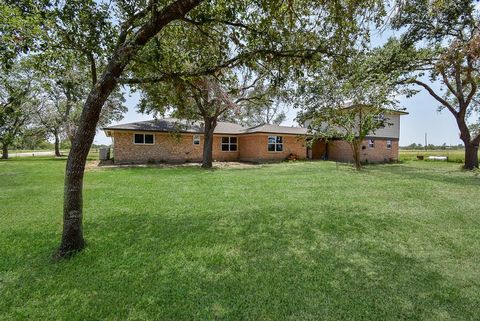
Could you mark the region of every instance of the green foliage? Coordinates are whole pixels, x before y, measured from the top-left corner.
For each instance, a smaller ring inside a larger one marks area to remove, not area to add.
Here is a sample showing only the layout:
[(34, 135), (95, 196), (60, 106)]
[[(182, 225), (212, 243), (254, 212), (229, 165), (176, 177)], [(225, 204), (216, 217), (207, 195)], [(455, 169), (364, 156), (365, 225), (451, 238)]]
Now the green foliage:
[[(194, 76), (217, 75), (220, 70), (242, 66), (255, 71), (257, 75), (268, 69), (270, 79), (269, 86), (284, 84), (293, 75), (297, 75), (297, 69), (314, 56), (340, 56), (361, 38), (366, 39), (369, 22), (377, 23), (384, 12), (382, 1), (287, 1), (214, 1), (199, 5), (188, 17), (171, 22), (142, 49), (127, 69), (127, 75), (147, 79), (156, 78), (169, 79), (176, 78), (177, 84), (185, 80), (181, 75)], [(109, 3), (78, 0), (51, 3), (40, 0), (36, 1), (27, 0), (14, 3), (7, 2), (2, 8), (7, 16), (6, 27), (13, 29), (18, 23), (23, 28), (16, 28), (28, 34), (29, 26), (40, 20), (39, 28), (32, 28), (31, 33), (21, 39), (33, 39), (22, 44), (25, 50), (37, 57), (37, 66), (32, 66), (44, 72), (51, 66), (58, 70), (62, 68), (79, 73), (83, 86), (68, 86), (78, 91), (78, 96), (87, 96), (82, 79), (88, 72), (93, 85), (104, 69), (113, 52), (149, 20), (150, 4), (145, 1), (128, 2), (120, 1)], [(59, 86), (68, 84), (62, 76), (66, 74), (59, 71), (47, 75)], [(144, 98), (151, 97), (154, 105), (162, 95), (154, 93), (148, 88), (144, 88)], [(5, 38), (6, 47), (15, 47), (15, 39)], [(168, 4), (165, 0), (154, 4), (156, 11)], [(66, 116), (62, 113), (49, 118), (65, 120)]]
[(315, 139), (321, 139), (325, 140), (336, 139), (341, 139), (351, 143), (355, 141), (363, 141), (367, 135), (374, 134), (376, 130), (389, 125), (385, 109), (368, 105), (355, 105), (343, 107), (339, 106), (322, 108), (317, 112), (311, 114), (309, 127)]
[(43, 27), (47, 22), (46, 16), (41, 14), (42, 10), (46, 10), (49, 4), (45, 1), (20, 1), (2, 0), (0, 4), (0, 60), (1, 68), (9, 68), (14, 64), (18, 57), (27, 54), (33, 49), (39, 49), (41, 45), (38, 39), (43, 33)]
[(407, 0), (396, 3), (397, 7), (396, 14), (392, 18), (391, 23), (392, 27), (398, 30), (403, 29), (402, 38), (403, 41), (411, 44), (425, 41), (430, 44), (439, 44), (448, 42), (459, 37), (465, 37), (464, 40), (468, 38), (478, 26), (478, 19), (475, 9), (475, 1), (467, 0)]
[(428, 144), (426, 147), (421, 144), (413, 143), (412, 144), (405, 146), (400, 146), (400, 149), (413, 150), (423, 150), (427, 149), (428, 150), (463, 150), (464, 148), (465, 147), (461, 144), (455, 145), (447, 145), (445, 142), (441, 145)]
[[(285, 88), (302, 75), (304, 66), (328, 57), (332, 60), (342, 60), (351, 50), (352, 46), (368, 38), (367, 25), (383, 15), (383, 4), (379, 1), (349, 2), (325, 1), (292, 1), (287, 4), (282, 1), (256, 2), (233, 2), (227, 4), (223, 2), (214, 2), (207, 6), (201, 6), (187, 18), (170, 24), (146, 46), (130, 66), (127, 77), (123, 81), (134, 85), (143, 93), (139, 111), (163, 115), (168, 112), (190, 118), (201, 118), (197, 103), (191, 98), (191, 84), (204, 80), (206, 76), (216, 78), (215, 82), (231, 97), (232, 106), (221, 113), (220, 118), (246, 124), (256, 124), (268, 122), (280, 122), (286, 117), (281, 111), (275, 118), (280, 102), (286, 101)], [(252, 88), (246, 89), (249, 80)]]
[(7, 68), (2, 66), (0, 73), (0, 144), (7, 147), (14, 143), (17, 138), (26, 130), (32, 118), (33, 111), (36, 104), (36, 94), (37, 84), (31, 78), (31, 73), (26, 70), (25, 66), (22, 62), (18, 60)]

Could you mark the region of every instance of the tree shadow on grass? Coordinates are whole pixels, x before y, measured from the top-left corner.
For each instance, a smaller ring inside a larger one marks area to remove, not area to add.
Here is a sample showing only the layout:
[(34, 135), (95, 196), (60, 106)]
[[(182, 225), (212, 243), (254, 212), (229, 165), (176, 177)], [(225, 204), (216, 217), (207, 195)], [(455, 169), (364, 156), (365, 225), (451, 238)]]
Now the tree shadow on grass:
[[(20, 231), (5, 238), (15, 237), (23, 241), (17, 245), (16, 258), (3, 265), (4, 271), (13, 271), (16, 277), (1, 286), (11, 315), (22, 308), (29, 309), (32, 317), (54, 317), (58, 310), (81, 319), (128, 319), (189, 320), (375, 320), (474, 319), (480, 312), (479, 298), (464, 296), (460, 285), (437, 270), (425, 259), (399, 251), (394, 242), (383, 235), (384, 222), (360, 215), (345, 217), (343, 210), (331, 205), (322, 216), (315, 212), (303, 213), (272, 206), (255, 210), (226, 212), (215, 208), (210, 212), (198, 212), (195, 208), (171, 216), (167, 213), (152, 212), (123, 214), (112, 209), (112, 215), (94, 218), (86, 224), (87, 250), (72, 259), (59, 264), (49, 264), (39, 258), (52, 244), (52, 233)], [(42, 249), (32, 253), (27, 240), (34, 240)]]

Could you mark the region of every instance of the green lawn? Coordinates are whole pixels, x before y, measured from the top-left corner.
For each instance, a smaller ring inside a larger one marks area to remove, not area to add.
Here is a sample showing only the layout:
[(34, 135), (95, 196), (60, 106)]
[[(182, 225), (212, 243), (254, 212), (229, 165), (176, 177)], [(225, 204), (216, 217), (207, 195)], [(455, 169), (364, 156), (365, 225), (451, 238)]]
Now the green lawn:
[(479, 320), (480, 310), (480, 178), (479, 173), (461, 172), (459, 164), (424, 162), (371, 166), (359, 174), (349, 167), (329, 162), (304, 162), (275, 164), (243, 169), (221, 169), (208, 171), (193, 167), (102, 169), (87, 172), (85, 180), (85, 233), (88, 245), (85, 251), (68, 261), (54, 264), (49, 258), (60, 241), (64, 159), (28, 158), (0, 161), (0, 320), (337, 320)]

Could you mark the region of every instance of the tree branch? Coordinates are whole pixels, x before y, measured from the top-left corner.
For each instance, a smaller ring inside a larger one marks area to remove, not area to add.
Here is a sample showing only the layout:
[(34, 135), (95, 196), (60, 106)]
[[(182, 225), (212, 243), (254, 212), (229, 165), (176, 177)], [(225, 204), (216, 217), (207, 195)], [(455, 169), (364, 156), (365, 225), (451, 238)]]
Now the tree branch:
[(474, 71), (473, 61), (472, 57), (469, 55), (467, 55), (467, 69), (466, 73), (467, 73), (466, 77), (468, 82), (470, 83), (471, 87), (470, 93), (467, 95), (467, 99), (465, 101), (466, 106), (469, 106), (472, 100), (475, 95), (477, 90), (477, 86), (476, 81), (473, 79), (472, 74), (473, 69)]
[(204, 69), (195, 70), (177, 73), (165, 73), (159, 76), (139, 78), (123, 78), (119, 79), (119, 83), (126, 84), (136, 84), (155, 83), (183, 77), (193, 77), (213, 74), (222, 69), (227, 68), (231, 68), (241, 63), (245, 59), (251, 58), (257, 56), (271, 56), (279, 58), (290, 58), (313, 59), (314, 55), (320, 53), (327, 53), (327, 50), (319, 49), (293, 50), (279, 51), (267, 49), (261, 49), (249, 52), (242, 53), (215, 66), (208, 67)]
[(234, 27), (238, 27), (246, 30), (251, 32), (261, 34), (259, 33), (264, 33), (245, 24), (241, 22), (233, 22), (225, 20), (215, 19), (203, 18), (202, 21), (199, 21), (187, 18), (184, 18), (183, 21), (190, 23), (194, 25), (199, 26), (209, 23), (217, 23), (226, 25)]
[(130, 30), (134, 25), (136, 20), (140, 19), (144, 17), (151, 11), (153, 3), (153, 1), (150, 1), (146, 8), (134, 14), (121, 25), (120, 29), (120, 33), (118, 37), (117, 42), (115, 49), (115, 50), (119, 48), (125, 41)]
[(458, 113), (453, 106), (444, 99), (435, 93), (435, 91), (428, 85), (423, 82), (420, 81), (415, 79), (410, 79), (403, 81), (406, 83), (413, 83), (423, 87), (424, 88), (428, 91), (431, 96), (447, 108), (453, 115), (457, 116), (459, 114)]
[[(459, 95), (459, 94), (453, 87), (448, 79), (448, 78), (444, 70), (443, 70), (439, 72), (442, 76), (442, 77), (444, 83), (451, 92), (455, 97), (460, 100)], [(458, 84), (457, 82), (457, 86), (458, 88)]]

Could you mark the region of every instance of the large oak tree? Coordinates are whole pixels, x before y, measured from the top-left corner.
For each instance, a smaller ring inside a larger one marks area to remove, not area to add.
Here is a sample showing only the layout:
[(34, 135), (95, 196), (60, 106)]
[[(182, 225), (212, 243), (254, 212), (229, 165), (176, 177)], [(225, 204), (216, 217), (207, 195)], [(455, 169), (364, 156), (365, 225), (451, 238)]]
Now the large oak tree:
[[(437, 0), (433, 1), (423, 0), (400, 1), (398, 11), (392, 22), (393, 27), (404, 31), (400, 40), (390, 40), (384, 48), (385, 59), (384, 64), (384, 69), (390, 69), (392, 74), (397, 78), (399, 83), (406, 85), (416, 85), (430, 94), (440, 105), (439, 110), (447, 109), (455, 119), (465, 148), (465, 158), (464, 169), (472, 169), (478, 167), (478, 150), (480, 142), (480, 96), (478, 88), (478, 84), (480, 77), (480, 26), (479, 13), (473, 1), (467, 0)], [(440, 90), (433, 85), (435, 83), (440, 84)]]
[[(82, 194), (85, 163), (93, 139), (103, 106), (123, 76), (129, 76), (128, 71), (135, 64), (150, 63), (136, 60), (147, 44), (167, 38), (171, 43), (164, 43), (164, 49), (175, 45), (182, 38), (166, 36), (171, 25), (186, 24), (201, 31), (212, 31), (226, 37), (221, 43), (228, 45), (223, 50), (228, 55), (217, 55), (207, 64), (196, 64), (198, 58), (188, 50), (185, 54), (194, 64), (194, 68), (187, 70), (180, 68), (183, 64), (177, 64), (183, 57), (170, 56), (167, 69), (160, 69), (156, 74), (147, 76), (156, 79), (184, 73), (201, 75), (237, 61), (248, 64), (248, 59), (255, 55), (261, 55), (264, 61), (273, 60), (283, 55), (298, 56), (296, 64), (313, 55), (336, 54), (343, 53), (354, 41), (360, 30), (358, 23), (368, 21), (370, 11), (382, 11), (383, 2), (378, 0), (360, 1), (301, 0), (282, 1), (278, 0), (262, 1), (211, 1), (193, 0), (159, 1), (115, 1), (107, 3), (91, 1), (72, 1), (51, 4), (41, 1), (9, 2), (6, 11), (11, 7), (20, 12), (24, 19), (33, 16), (54, 20), (54, 25), (64, 30), (64, 43), (77, 46), (79, 51), (90, 61), (92, 86), (84, 102), (83, 108), (67, 162), (65, 179), (62, 241), (56, 255), (59, 258), (67, 257), (84, 248)], [(102, 45), (99, 50), (92, 50), (97, 42), (102, 43), (106, 39), (114, 39), (114, 45)], [(307, 34), (288, 31), (301, 29), (313, 31)], [(105, 63), (99, 69), (95, 58), (102, 58)], [(36, 50), (43, 50), (42, 46), (31, 46)], [(14, 45), (7, 48), (15, 48), (8, 52), (18, 52)], [(14, 14), (11, 22), (19, 23)]]

